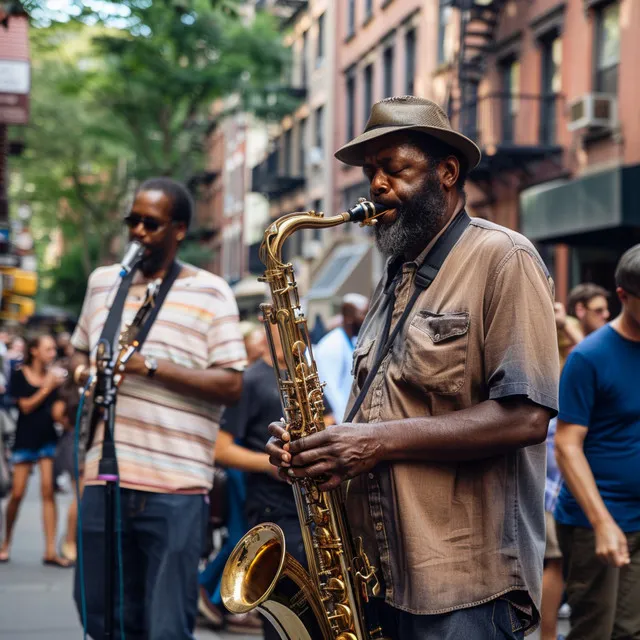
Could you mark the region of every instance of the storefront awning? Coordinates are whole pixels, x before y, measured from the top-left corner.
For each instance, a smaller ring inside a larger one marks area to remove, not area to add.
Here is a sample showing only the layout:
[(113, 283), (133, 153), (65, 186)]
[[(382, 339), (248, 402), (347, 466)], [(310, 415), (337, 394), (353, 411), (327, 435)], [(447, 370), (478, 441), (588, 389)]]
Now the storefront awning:
[(618, 167), (567, 181), (556, 181), (527, 189), (520, 195), (521, 231), (530, 239), (538, 242), (578, 244), (597, 244), (603, 240), (603, 233), (609, 239), (618, 238), (623, 239), (640, 233), (640, 165)]

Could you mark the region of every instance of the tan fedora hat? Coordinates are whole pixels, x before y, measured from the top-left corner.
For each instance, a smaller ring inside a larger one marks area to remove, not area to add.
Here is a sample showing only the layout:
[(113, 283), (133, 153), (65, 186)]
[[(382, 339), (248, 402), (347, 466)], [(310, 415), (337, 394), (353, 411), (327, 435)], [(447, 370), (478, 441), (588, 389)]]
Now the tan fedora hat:
[(334, 155), (337, 159), (349, 165), (362, 166), (364, 161), (364, 148), (367, 143), (376, 138), (403, 130), (411, 130), (423, 132), (447, 144), (455, 150), (466, 160), (468, 170), (475, 168), (480, 161), (481, 151), (473, 141), (453, 129), (445, 112), (435, 103), (429, 100), (412, 96), (399, 96), (385, 99), (374, 104), (364, 132), (340, 148)]

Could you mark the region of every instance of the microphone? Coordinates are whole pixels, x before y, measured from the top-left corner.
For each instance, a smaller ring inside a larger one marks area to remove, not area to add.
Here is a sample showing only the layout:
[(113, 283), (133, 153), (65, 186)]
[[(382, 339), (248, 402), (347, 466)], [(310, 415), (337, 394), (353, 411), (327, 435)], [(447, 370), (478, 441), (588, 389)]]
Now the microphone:
[(141, 259), (144, 252), (144, 247), (139, 241), (131, 241), (127, 246), (124, 255), (120, 265), (121, 266), (120, 277), (124, 277), (130, 273), (132, 269), (136, 268)]

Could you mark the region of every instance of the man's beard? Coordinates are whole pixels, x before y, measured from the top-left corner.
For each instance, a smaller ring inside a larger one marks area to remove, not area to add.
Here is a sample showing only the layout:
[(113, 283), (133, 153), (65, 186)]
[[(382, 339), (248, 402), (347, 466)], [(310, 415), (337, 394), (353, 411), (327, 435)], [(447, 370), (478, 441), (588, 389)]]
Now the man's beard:
[(396, 207), (397, 219), (391, 224), (378, 223), (374, 228), (376, 245), (383, 255), (392, 259), (401, 257), (408, 259), (417, 256), (437, 234), (441, 230), (446, 211), (446, 200), (435, 171), (431, 170), (421, 191), (409, 201), (400, 206)]
[(143, 258), (140, 264), (140, 269), (145, 277), (149, 277), (161, 270), (164, 262), (164, 254), (162, 250), (155, 249), (151, 251), (151, 253)]

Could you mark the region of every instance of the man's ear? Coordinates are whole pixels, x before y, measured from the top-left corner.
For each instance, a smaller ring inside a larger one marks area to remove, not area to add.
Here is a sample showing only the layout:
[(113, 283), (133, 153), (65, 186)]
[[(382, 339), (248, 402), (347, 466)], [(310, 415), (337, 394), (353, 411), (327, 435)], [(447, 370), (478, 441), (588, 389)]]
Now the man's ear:
[(178, 242), (182, 242), (185, 238), (187, 233), (187, 227), (185, 223), (184, 222), (180, 222), (176, 225), (177, 231), (176, 237), (178, 241)]
[(460, 163), (457, 157), (451, 155), (441, 161), (438, 167), (438, 171), (441, 183), (446, 190), (449, 191), (454, 189), (460, 175)]
[(582, 302), (578, 302), (575, 306), (575, 313), (576, 317), (580, 320), (584, 317), (586, 312), (586, 308), (584, 304)]

